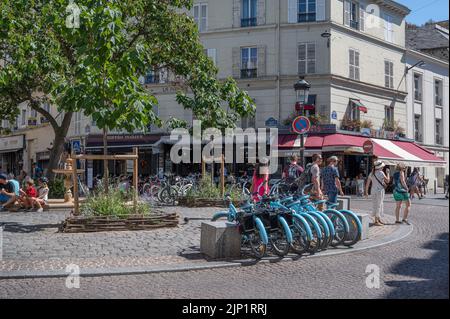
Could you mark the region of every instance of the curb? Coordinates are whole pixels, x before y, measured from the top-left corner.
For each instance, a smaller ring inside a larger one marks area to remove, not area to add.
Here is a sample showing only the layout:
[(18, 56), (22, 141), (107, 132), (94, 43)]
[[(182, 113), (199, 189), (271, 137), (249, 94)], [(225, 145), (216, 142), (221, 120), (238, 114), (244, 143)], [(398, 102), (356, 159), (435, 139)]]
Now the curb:
[[(286, 257), (281, 259), (277, 257), (270, 257), (257, 261), (250, 259), (199, 263), (193, 264), (166, 265), (137, 267), (124, 267), (103, 269), (95, 268), (86, 268), (80, 270), (80, 277), (87, 277), (113, 276), (128, 275), (138, 275), (156, 273), (182, 272), (189, 271), (250, 266), (254, 265), (281, 262), (291, 262), (304, 259), (318, 258), (343, 254), (347, 254), (370, 249), (390, 244), (401, 240), (407, 237), (412, 233), (414, 229), (413, 225), (406, 227), (400, 226), (398, 230), (374, 243), (360, 242), (356, 248), (336, 248), (331, 250), (327, 250), (313, 255), (293, 257)], [(0, 272), (0, 279), (20, 279), (43, 278), (54, 278), (67, 277), (70, 273), (63, 270), (57, 270), (53, 271), (22, 271)]]

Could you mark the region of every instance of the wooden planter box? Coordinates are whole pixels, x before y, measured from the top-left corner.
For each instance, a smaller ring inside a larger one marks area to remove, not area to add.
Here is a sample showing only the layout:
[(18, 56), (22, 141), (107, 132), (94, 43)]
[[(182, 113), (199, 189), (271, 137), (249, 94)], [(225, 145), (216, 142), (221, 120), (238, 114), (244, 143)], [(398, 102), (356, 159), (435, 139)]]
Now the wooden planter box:
[(169, 227), (178, 227), (179, 219), (176, 213), (169, 214), (157, 213), (148, 216), (138, 215), (130, 215), (129, 217), (122, 219), (115, 217), (102, 217), (98, 216), (94, 217), (88, 217), (80, 216), (68, 217), (62, 224), (60, 231), (66, 233), (100, 232), (103, 231), (125, 231), (148, 230)]
[[(196, 198), (192, 198), (184, 197), (179, 199), (178, 203), (180, 206), (189, 207), (228, 207), (228, 205), (226, 201), (222, 199), (216, 199)], [(239, 206), (242, 202), (243, 201), (233, 201), (234, 206)]]

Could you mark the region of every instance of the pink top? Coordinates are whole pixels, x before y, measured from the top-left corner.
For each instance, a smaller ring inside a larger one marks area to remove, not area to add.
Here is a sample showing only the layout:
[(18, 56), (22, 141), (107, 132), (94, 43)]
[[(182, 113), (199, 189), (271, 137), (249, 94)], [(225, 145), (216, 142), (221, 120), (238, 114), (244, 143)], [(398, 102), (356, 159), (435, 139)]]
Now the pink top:
[[(253, 191), (254, 193), (258, 192), (259, 196), (261, 196), (269, 194), (269, 190), (268, 183), (265, 183), (265, 185), (261, 187), (260, 186), (266, 181), (268, 181), (268, 175), (264, 175), (258, 179), (254, 173), (252, 183), (253, 187)], [(253, 199), (255, 202), (259, 201), (259, 199), (258, 195), (253, 195)], [(259, 188), (259, 193), (258, 191)]]

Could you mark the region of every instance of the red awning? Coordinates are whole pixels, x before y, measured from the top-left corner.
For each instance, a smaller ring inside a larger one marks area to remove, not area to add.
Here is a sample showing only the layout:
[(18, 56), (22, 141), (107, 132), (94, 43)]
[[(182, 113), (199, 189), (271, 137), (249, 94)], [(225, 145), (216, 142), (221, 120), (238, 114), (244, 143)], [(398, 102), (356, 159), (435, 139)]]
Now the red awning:
[(367, 140), (371, 140), (373, 142), (374, 146), (373, 154), (386, 163), (390, 165), (395, 165), (399, 163), (403, 163), (409, 166), (418, 167), (426, 167), (430, 166), (441, 167), (446, 166), (446, 162), (429, 151), (422, 147), (412, 142), (371, 138), (341, 134), (333, 134), (324, 137), (323, 151), (344, 151), (350, 147), (352, 152), (357, 152), (364, 153), (362, 146)]
[[(279, 135), (278, 144), (278, 148), (291, 148), (300, 147), (301, 145), (301, 136), (299, 135), (294, 134), (291, 134), (287, 135)], [(322, 147), (323, 141), (323, 137), (321, 136), (309, 136), (305, 138), (305, 148), (314, 149), (321, 149)]]
[[(323, 136), (308, 136), (305, 140), (305, 149), (320, 149), (324, 152), (342, 152), (364, 154), (363, 145), (367, 140), (372, 140), (374, 147), (373, 154), (388, 165), (395, 165), (399, 163), (403, 163), (409, 166), (418, 167), (443, 167), (447, 165), (446, 161), (438, 157), (432, 152), (412, 142), (389, 140), (342, 134), (332, 134)], [(282, 149), (300, 147), (300, 135), (280, 135), (278, 148)]]

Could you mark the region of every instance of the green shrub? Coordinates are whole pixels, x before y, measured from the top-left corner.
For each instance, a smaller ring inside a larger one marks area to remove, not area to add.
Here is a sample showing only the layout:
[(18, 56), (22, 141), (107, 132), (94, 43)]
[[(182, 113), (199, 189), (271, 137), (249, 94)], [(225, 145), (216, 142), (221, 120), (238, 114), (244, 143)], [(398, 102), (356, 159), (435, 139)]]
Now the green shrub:
[[(216, 186), (216, 184), (211, 182), (211, 176), (207, 175), (201, 179), (198, 186), (192, 188), (187, 192), (186, 197), (189, 198), (214, 199), (222, 199), (220, 186)], [(227, 185), (225, 188), (225, 194), (230, 194), (231, 199), (234, 201), (244, 200), (244, 197), (242, 194), (242, 189), (235, 188), (231, 189), (231, 185)]]
[[(124, 194), (118, 190), (112, 190), (108, 193), (101, 193), (90, 196), (87, 199), (80, 207), (81, 214), (85, 216), (109, 216), (121, 218), (126, 218), (130, 215), (134, 215), (134, 210), (132, 205), (127, 204), (127, 202), (124, 198)], [(137, 214), (144, 215), (150, 214), (151, 209), (149, 205), (145, 203), (138, 203), (137, 210)]]
[(64, 198), (65, 190), (64, 183), (64, 179), (60, 178), (55, 178), (54, 180), (50, 180), (48, 184), (49, 190), (49, 198), (54, 199), (62, 199)]

